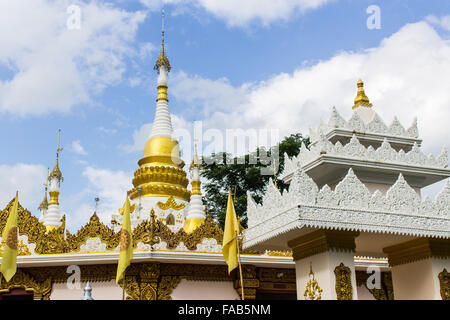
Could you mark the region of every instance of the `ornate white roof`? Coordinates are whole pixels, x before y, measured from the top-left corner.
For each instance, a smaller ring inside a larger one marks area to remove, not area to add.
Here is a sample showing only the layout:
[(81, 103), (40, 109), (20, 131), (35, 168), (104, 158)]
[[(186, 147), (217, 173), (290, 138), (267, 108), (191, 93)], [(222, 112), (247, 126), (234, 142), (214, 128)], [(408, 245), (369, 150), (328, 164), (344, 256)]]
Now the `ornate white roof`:
[(417, 124), (417, 119), (415, 118), (412, 124), (409, 128), (405, 129), (395, 116), (390, 125), (387, 125), (375, 111), (371, 108), (358, 108), (353, 111), (351, 116), (347, 121), (340, 115), (334, 106), (328, 123), (322, 121), (317, 129), (310, 128), (310, 138), (313, 143), (320, 139), (320, 134), (326, 135), (337, 129), (352, 132), (377, 135), (381, 135), (387, 137), (393, 137), (411, 139), (417, 140), (419, 136)]
[(339, 140), (334, 144), (327, 139), (324, 134), (320, 134), (319, 138), (308, 150), (303, 143), (298, 156), (290, 158), (285, 154), (285, 165), (283, 173), (280, 175), (283, 180), (288, 181), (294, 172), (299, 166), (303, 168), (315, 160), (324, 155), (347, 159), (356, 159), (366, 161), (389, 164), (397, 164), (407, 166), (413, 166), (427, 168), (433, 168), (446, 169), (448, 166), (448, 156), (445, 147), (439, 156), (430, 155), (426, 156), (418, 145), (414, 143), (412, 148), (408, 153), (402, 150), (396, 151), (385, 138), (379, 148), (375, 149), (372, 146), (364, 147), (354, 133), (348, 144), (342, 145)]
[(294, 173), (289, 189), (281, 194), (271, 179), (261, 205), (256, 204), (250, 194), (248, 194), (247, 214), (248, 218), (248, 228), (245, 232), (244, 243), (244, 248), (251, 247), (294, 229), (305, 227), (326, 228), (420, 236), (450, 238), (450, 184), (448, 180), (443, 188), (433, 201), (426, 196), (423, 200), (406, 181), (401, 174), (384, 196), (378, 189), (373, 194), (357, 177), (351, 168), (344, 179), (333, 190), (327, 185), (319, 189), (313, 180), (301, 170), (297, 169)]

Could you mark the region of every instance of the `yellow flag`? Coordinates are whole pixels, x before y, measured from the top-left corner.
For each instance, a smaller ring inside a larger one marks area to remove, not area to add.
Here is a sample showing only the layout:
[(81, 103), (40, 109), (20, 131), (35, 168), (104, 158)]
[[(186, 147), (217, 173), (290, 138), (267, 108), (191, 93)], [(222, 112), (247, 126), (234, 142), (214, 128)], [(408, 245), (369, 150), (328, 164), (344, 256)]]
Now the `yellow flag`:
[(117, 285), (123, 277), (126, 269), (130, 264), (131, 260), (133, 256), (133, 243), (131, 230), (130, 207), (130, 202), (127, 196), (123, 209), (123, 222), (121, 231), (120, 236), (120, 254), (117, 271), (116, 280)]
[(227, 207), (224, 232), (223, 243), (223, 248), (222, 248), (224, 259), (228, 266), (228, 273), (230, 274), (232, 270), (238, 267), (237, 248), (238, 243), (237, 239), (237, 235), (240, 232), (239, 227), (239, 222), (238, 222), (231, 195), (231, 191), (229, 190), (228, 200)]
[(2, 239), (5, 243), (3, 252), (1, 268), (1, 272), (8, 283), (15, 274), (17, 269), (17, 255), (18, 235), (17, 222), (18, 200), (18, 193), (17, 191), (15, 201), (10, 209), (8, 219), (2, 235)]

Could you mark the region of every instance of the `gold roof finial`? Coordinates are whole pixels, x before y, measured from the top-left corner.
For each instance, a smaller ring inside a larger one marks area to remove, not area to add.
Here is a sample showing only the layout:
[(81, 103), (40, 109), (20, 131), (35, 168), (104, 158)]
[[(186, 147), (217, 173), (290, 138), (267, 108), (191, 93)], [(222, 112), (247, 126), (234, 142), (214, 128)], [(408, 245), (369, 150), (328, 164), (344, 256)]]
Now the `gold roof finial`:
[(162, 44), (160, 56), (158, 58), (154, 67), (155, 68), (153, 69), (158, 71), (158, 74), (161, 67), (161, 66), (165, 66), (167, 70), (167, 72), (170, 72), (171, 68), (170, 63), (168, 59), (165, 54), (164, 49), (164, 24), (165, 12), (166, 11), (162, 10)]
[(356, 98), (354, 100), (354, 104), (352, 108), (353, 109), (354, 109), (359, 106), (372, 107), (372, 105), (369, 101), (369, 99), (366, 95), (364, 89), (364, 84), (362, 80), (360, 78), (357, 83), (357, 85), (358, 89)]
[(61, 181), (63, 181), (63, 177), (61, 172), (59, 168), (59, 154), (63, 149), (60, 145), (60, 135), (61, 129), (59, 129), (58, 134), (58, 139), (57, 156), (56, 163), (54, 168), (50, 174), (49, 178), (56, 178)]

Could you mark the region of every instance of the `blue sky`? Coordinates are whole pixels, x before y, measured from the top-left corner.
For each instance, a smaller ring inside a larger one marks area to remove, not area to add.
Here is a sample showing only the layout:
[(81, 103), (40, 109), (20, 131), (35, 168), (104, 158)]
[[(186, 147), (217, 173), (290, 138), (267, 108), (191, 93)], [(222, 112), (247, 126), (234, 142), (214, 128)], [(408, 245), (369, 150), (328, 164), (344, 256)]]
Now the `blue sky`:
[[(333, 104), (343, 116), (350, 116), (357, 77), (365, 79), (367, 93), (377, 111), (388, 124), (396, 114), (404, 127), (409, 127), (414, 116), (418, 117), (424, 152), (438, 155), (443, 147), (449, 147), (450, 61), (450, 2), (445, 0), (421, 1), (283, 0), (279, 1), (231, 0), (226, 2), (207, 0), (78, 1), (58, 0), (15, 1), (8, 0), (0, 2), (0, 89), (0, 207), (4, 207), (18, 188), (21, 193), (21, 203), (38, 216), (37, 207), (42, 199), (46, 167), (54, 167), (58, 128), (62, 130), (61, 169), (65, 178), (61, 190), (61, 208), (68, 216), (69, 230), (84, 223), (92, 213), (95, 197), (100, 196), (100, 214), (104, 220), (120, 205), (128, 188), (153, 120), (156, 95), (154, 61), (159, 54), (161, 38), (161, 7), (166, 10), (166, 51), (172, 65), (169, 94), (174, 126), (190, 128), (194, 120), (204, 120), (204, 127), (221, 129), (242, 127), (279, 128), (283, 134), (298, 132), (308, 134), (308, 127), (317, 125), (321, 116), (326, 120)], [(71, 4), (81, 7), (81, 29), (68, 30), (66, 24), (69, 14), (65, 11)], [(368, 30), (366, 23), (369, 15), (366, 10), (372, 4), (381, 9), (381, 29)], [(428, 192), (434, 196), (441, 184)]]

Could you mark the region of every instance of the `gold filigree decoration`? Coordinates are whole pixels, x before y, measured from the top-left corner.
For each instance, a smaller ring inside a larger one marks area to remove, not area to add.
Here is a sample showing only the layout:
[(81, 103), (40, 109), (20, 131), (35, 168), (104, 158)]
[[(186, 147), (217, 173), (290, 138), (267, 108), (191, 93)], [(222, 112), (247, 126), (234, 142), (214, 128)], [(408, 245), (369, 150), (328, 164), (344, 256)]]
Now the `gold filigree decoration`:
[(161, 202), (157, 202), (157, 205), (163, 210), (167, 210), (173, 208), (171, 209), (177, 210), (177, 211), (182, 209), (185, 208), (185, 204), (183, 203), (177, 204), (173, 196), (170, 196), (165, 203)]
[[(88, 223), (79, 230), (76, 234), (72, 234), (65, 229), (65, 216), (63, 217), (61, 226), (47, 232), (46, 227), (19, 204), (18, 209), (18, 223), (19, 235), (27, 235), (29, 244), (34, 243), (36, 246), (34, 250), (36, 254), (57, 254), (75, 252), (79, 252), (81, 245), (86, 243), (89, 238), (99, 238), (102, 242), (106, 244), (107, 250), (116, 250), (119, 245), (120, 237), (120, 233), (113, 230), (101, 222), (95, 212)], [(154, 218), (143, 222), (134, 229), (133, 234), (133, 245), (135, 248), (139, 241), (152, 244), (162, 241), (166, 242), (169, 249), (175, 249), (182, 241), (189, 250), (196, 250), (199, 243), (206, 239), (215, 239), (218, 244), (222, 244), (223, 232), (214, 222), (211, 216), (207, 215), (204, 223), (189, 234), (182, 229), (175, 233), (168, 228), (162, 221), (156, 221)], [(4, 229), (13, 199), (0, 214), (0, 233)], [(28, 252), (24, 248), (24, 254)], [(64, 230), (66, 234), (64, 237)]]
[(177, 286), (180, 282), (181, 281), (181, 277), (177, 276), (163, 276), (160, 281), (158, 287), (158, 300), (172, 300), (171, 294), (174, 288), (178, 287)]
[(100, 222), (100, 220), (96, 213), (94, 212), (90, 219), (89, 223), (84, 226), (73, 236), (68, 230), (66, 233), (67, 244), (71, 252), (79, 251), (82, 244), (86, 243), (89, 238), (100, 238), (101, 241), (106, 244), (108, 250), (112, 250), (116, 249), (119, 244), (120, 238), (120, 233), (114, 231)]
[(440, 284), (440, 293), (442, 300), (450, 300), (450, 273), (444, 268), (442, 272), (440, 272), (438, 276)]
[(48, 279), (42, 281), (38, 281), (33, 277), (22, 270), (18, 269), (16, 273), (13, 277), (9, 282), (2, 281), (0, 289), (0, 293), (6, 293), (15, 288), (22, 288), (29, 292), (33, 292), (34, 296), (33, 297), (34, 300), (49, 300), (50, 295), (52, 287), (51, 279), (47, 278)]
[[(17, 251), (17, 255), (20, 256), (24, 256), (31, 255), (31, 253), (28, 247), (23, 241), (24, 240), (20, 240), (19, 242), (18, 240)], [(2, 240), (0, 246), (0, 257), (1, 255), (2, 257), (5, 244), (5, 242), (6, 241)]]
[[(22, 207), (19, 202), (18, 207), (18, 215), (17, 224), (19, 231), (19, 235), (26, 235), (28, 238), (28, 243), (36, 243), (41, 236), (46, 232), (46, 227), (41, 223), (40, 223), (36, 217), (32, 216), (30, 212)], [(7, 221), (7, 220), (11, 206), (13, 205), (14, 199), (12, 199), (2, 212), (0, 210), (0, 233), (2, 233)]]
[(214, 238), (218, 244), (222, 244), (223, 232), (214, 222), (211, 216), (208, 215), (204, 223), (193, 231), (192, 233), (188, 234), (181, 228), (178, 232), (175, 233), (168, 228), (164, 223), (159, 220), (154, 223), (148, 220), (143, 222), (136, 227), (133, 234), (134, 246), (136, 246), (138, 242), (148, 240), (150, 230), (154, 227), (155, 229), (153, 236), (158, 237), (162, 241), (167, 243), (167, 248), (174, 249), (182, 242), (190, 250), (196, 250), (198, 244), (202, 242), (206, 238)]
[(306, 288), (304, 294), (305, 300), (321, 300), (323, 291), (320, 287), (312, 269), (312, 263), (310, 263), (309, 281), (307, 283)]
[(351, 272), (350, 268), (346, 266), (341, 262), (340, 265), (335, 268), (334, 271), (336, 279), (335, 284), (336, 295), (338, 300), (353, 300), (353, 290), (351, 282)]
[(293, 255), (292, 251), (273, 251), (269, 250), (268, 252), (267, 250), (267, 255), (270, 256), (275, 256), (288, 257), (292, 257)]

